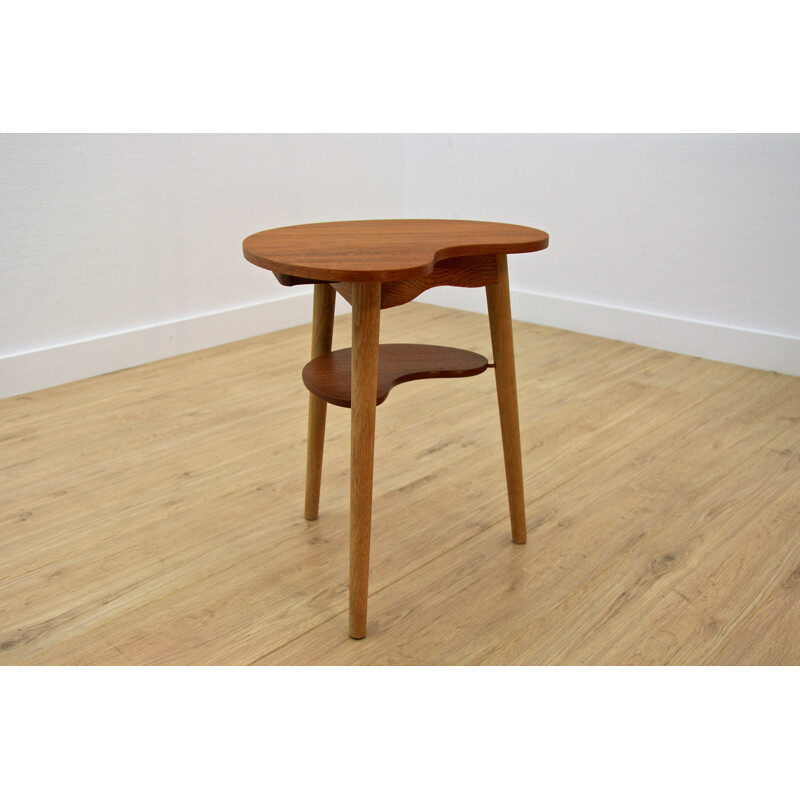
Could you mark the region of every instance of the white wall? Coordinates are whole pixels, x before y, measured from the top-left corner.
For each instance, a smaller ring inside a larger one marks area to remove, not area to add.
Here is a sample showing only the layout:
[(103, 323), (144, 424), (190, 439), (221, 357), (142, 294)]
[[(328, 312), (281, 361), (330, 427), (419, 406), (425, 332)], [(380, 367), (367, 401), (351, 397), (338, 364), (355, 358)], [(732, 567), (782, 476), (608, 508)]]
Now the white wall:
[[(551, 234), (551, 248), (540, 253), (509, 257), (514, 317), (706, 357), (800, 375), (800, 136), (758, 134), (411, 134), (406, 136), (406, 216), (498, 220), (540, 227)], [(429, 301), (482, 310), (482, 299), (466, 290), (438, 289), (425, 295)]]
[(297, 324), (310, 320), (310, 287), (282, 288), (270, 273), (244, 261), (240, 241), (261, 229), (318, 220), (403, 216), (403, 140), (399, 134), (222, 135), (212, 134), (3, 134), (0, 145), (0, 396), (11, 395)]
[[(270, 273), (247, 263), (241, 255), (240, 240), (259, 229), (318, 220), (394, 217), (448, 217), (498, 220), (542, 227), (551, 234), (551, 249), (535, 254), (511, 256), (512, 308), (516, 318), (732, 362), (800, 375), (800, 137), (795, 135), (327, 134), (5, 134), (0, 145), (0, 396), (12, 395), (310, 321), (310, 288), (281, 288)], [(422, 300), (485, 311), (484, 295), (473, 290), (435, 289)]]

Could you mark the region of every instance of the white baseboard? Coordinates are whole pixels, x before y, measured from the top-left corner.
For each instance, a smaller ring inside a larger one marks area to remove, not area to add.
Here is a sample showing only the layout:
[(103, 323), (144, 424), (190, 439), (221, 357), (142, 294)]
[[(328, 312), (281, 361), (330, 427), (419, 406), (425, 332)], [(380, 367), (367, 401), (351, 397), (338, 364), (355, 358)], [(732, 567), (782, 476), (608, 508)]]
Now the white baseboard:
[(250, 305), (127, 331), (117, 332), (109, 335), (11, 355), (0, 359), (0, 397), (7, 397), (106, 373), (181, 354), (310, 322), (312, 311), (312, 291), (310, 287), (307, 292), (288, 297), (276, 298)]
[[(305, 293), (200, 316), (12, 355), (0, 359), (0, 397), (7, 397), (106, 373), (181, 354), (310, 322), (312, 302), (310, 289)], [(583, 302), (575, 300), (513, 290), (511, 294), (512, 312), (515, 319), (638, 344), (699, 357), (800, 376), (800, 338), (791, 337)], [(485, 293), (451, 287), (440, 287), (427, 291), (420, 301), (475, 312), (486, 313)], [(349, 305), (338, 303), (337, 313), (349, 313)]]
[[(511, 291), (512, 316), (516, 319), (675, 352), (749, 367), (800, 376), (800, 338), (650, 313), (516, 290)], [(482, 292), (451, 287), (440, 287), (428, 291), (420, 298), (423, 302), (486, 313), (486, 302)]]

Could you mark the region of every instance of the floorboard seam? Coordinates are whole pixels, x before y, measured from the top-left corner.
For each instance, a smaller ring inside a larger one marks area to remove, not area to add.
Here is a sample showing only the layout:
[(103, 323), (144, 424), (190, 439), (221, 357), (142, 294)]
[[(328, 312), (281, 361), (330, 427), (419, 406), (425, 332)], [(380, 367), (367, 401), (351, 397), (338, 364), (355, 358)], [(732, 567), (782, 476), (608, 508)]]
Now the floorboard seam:
[[(684, 506), (671, 514), (654, 529), (643, 536), (600, 571), (594, 575), (574, 591), (527, 626), (515, 637), (502, 645), (504, 647), (517, 641), (524, 636), (536, 625), (556, 611), (586, 587), (595, 582), (645, 541), (652, 541), (652, 537), (658, 534), (677, 515), (684, 512), (688, 506)], [(790, 422), (787, 426), (774, 435), (766, 442), (740, 461), (733, 467), (708, 486), (705, 490), (690, 502), (689, 507), (697, 504), (720, 483), (733, 473), (740, 469), (764, 450), (777, 438), (785, 433), (789, 428), (798, 423)], [(486, 661), (492, 657), (493, 650), (481, 661), (481, 665), (485, 665)]]
[[(410, 576), (478, 536), (507, 520), (507, 514), (503, 516), (457, 544), (435, 555), (428, 560), (375, 590), (368, 593), (370, 599), (410, 577)], [(563, 482), (530, 500), (526, 501), (526, 511), (528, 506), (538, 502), (607, 460), (613, 457), (642, 438), (628, 442), (595, 462), (590, 463), (586, 468), (573, 474)], [(718, 393), (729, 389), (735, 384), (745, 379), (748, 374), (744, 374), (698, 400), (694, 403), (648, 431), (646, 436), (650, 435), (681, 416), (688, 413), (701, 404), (708, 401)], [(282, 644), (258, 657), (251, 665), (262, 660), (306, 636), (318, 628), (347, 613), (346, 608), (322, 622), (308, 629), (291, 640)], [(546, 417), (567, 413), (570, 408), (561, 408)]]
[(776, 583), (775, 587), (767, 593), (761, 602), (755, 606), (750, 612), (745, 615), (731, 633), (714, 653), (712, 658), (707, 662), (711, 665), (719, 665), (718, 663), (724, 654), (724, 652), (730, 645), (742, 632), (747, 621), (752, 617), (768, 602), (780, 591), (782, 586), (797, 569), (799, 565), (796, 562)]

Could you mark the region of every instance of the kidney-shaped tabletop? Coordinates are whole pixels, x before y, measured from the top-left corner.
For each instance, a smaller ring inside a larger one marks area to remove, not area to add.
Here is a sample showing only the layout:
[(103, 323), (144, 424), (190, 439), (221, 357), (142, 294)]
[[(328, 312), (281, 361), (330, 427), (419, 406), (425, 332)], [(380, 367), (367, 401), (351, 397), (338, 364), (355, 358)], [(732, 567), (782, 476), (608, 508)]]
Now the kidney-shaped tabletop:
[(548, 234), (538, 229), (512, 224), (462, 220), (416, 219), (325, 222), (276, 228), (251, 235), (243, 241), (244, 256), (249, 262), (277, 273), (311, 280), (337, 282), (379, 282), (397, 281), (429, 275), (438, 261), (453, 257), (531, 252), (547, 248)]

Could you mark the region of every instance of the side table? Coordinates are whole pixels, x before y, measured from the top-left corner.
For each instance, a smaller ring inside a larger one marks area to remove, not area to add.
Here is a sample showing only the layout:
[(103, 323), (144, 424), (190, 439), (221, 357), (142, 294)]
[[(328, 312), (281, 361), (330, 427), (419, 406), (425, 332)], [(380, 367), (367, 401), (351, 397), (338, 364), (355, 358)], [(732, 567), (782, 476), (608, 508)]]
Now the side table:
[[(310, 393), (305, 508), (306, 519), (317, 519), (327, 403), (351, 408), (350, 544), (349, 635), (356, 640), (366, 636), (368, 583), (376, 406), (385, 400), (392, 387), (403, 381), (439, 377), (461, 377), (479, 374), (491, 365), (495, 371), (513, 542), (523, 544), (527, 540), (507, 262), (507, 254), (537, 251), (548, 247), (548, 235), (541, 230), (512, 224), (459, 220), (402, 219), (331, 222), (291, 226), (262, 231), (246, 238), (242, 247), (247, 261), (272, 271), (282, 285), (314, 284), (311, 360), (301, 374)], [(380, 310), (409, 302), (429, 288), (444, 285), (485, 288), (494, 363), (490, 365), (484, 356), (456, 348), (414, 344), (379, 344)], [(335, 297), (338, 292), (352, 305), (352, 348), (331, 352)]]

